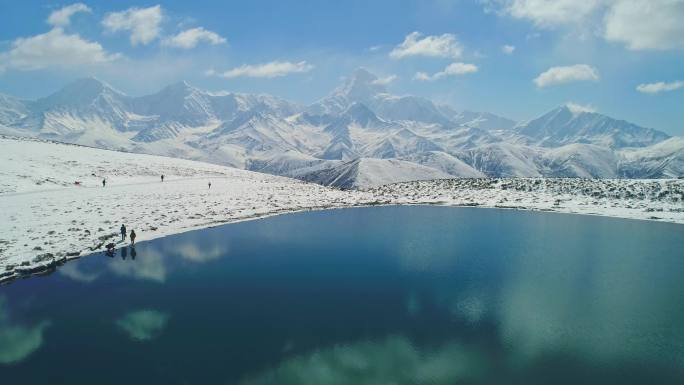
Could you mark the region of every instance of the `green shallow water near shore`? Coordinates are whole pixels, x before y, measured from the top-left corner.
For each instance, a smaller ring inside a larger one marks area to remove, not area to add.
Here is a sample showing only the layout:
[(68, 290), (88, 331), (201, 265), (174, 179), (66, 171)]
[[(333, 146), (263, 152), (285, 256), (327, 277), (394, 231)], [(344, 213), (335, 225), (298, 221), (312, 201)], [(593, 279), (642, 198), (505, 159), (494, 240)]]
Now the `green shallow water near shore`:
[(581, 384), (681, 384), (684, 372), (684, 233), (681, 225), (586, 216), (488, 209), (413, 206), (360, 208), (290, 214), (180, 234), (117, 250), (113, 256), (98, 254), (68, 263), (50, 275), (17, 281), (0, 287), (0, 382), (8, 384)]

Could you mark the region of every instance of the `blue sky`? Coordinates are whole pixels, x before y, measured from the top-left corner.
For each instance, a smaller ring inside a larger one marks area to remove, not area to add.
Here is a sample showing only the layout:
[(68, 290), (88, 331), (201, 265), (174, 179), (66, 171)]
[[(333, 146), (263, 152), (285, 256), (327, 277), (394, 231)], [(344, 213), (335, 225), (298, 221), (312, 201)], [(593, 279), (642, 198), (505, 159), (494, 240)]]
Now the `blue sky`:
[(0, 0), (0, 92), (26, 98), (43, 96), (79, 77), (93, 75), (134, 96), (151, 92), (183, 79), (203, 89), (273, 94), (307, 104), (326, 95), (357, 67), (363, 66), (387, 81), (391, 93), (420, 95), (463, 109), (491, 111), (514, 119), (530, 119), (566, 102), (578, 103), (599, 112), (678, 135), (684, 135), (684, 13), (684, 0), (494, 0), (266, 1), (173, 1), (159, 2), (115, 1), (53, 2)]

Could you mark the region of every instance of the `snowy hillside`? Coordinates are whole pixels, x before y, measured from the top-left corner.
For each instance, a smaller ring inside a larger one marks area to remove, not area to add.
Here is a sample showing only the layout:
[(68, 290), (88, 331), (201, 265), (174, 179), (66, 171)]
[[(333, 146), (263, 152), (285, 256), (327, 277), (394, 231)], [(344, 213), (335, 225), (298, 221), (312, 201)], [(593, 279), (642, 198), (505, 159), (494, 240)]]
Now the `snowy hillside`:
[[(390, 94), (378, 77), (360, 68), (327, 96), (309, 106), (301, 106), (273, 96), (202, 91), (184, 82), (173, 84), (151, 95), (137, 97), (129, 96), (94, 78), (81, 79), (46, 97), (31, 102), (0, 94), (0, 133), (18, 136), (35, 137), (108, 149), (176, 157), (299, 178), (318, 183), (362, 187), (403, 180), (433, 178), (444, 173), (456, 177), (618, 177), (641, 178), (682, 176), (681, 157), (684, 142), (659, 131), (608, 117), (571, 104), (560, 107), (538, 118), (518, 124), (509, 119), (486, 112), (463, 111), (416, 96)], [(344, 171), (344, 164), (362, 158), (359, 164), (382, 165), (382, 173)], [(368, 159), (393, 160), (374, 163)]]
[(300, 176), (302, 180), (312, 181), (326, 185), (345, 189), (374, 187), (387, 184), (406, 181), (451, 178), (449, 174), (435, 169), (410, 162), (393, 159), (382, 159), (358, 158), (351, 161), (335, 165), (331, 167), (310, 172)]
[[(0, 222), (0, 281), (54, 267), (68, 259), (103, 250), (104, 245), (118, 240), (118, 230), (121, 223), (136, 231), (139, 241), (225, 223), (302, 210), (384, 204), (438, 204), (442, 205), (496, 207), (604, 215), (684, 223), (684, 180), (538, 179), (442, 179), (392, 184), (358, 190), (338, 190), (286, 178), (194, 161), (105, 150), (38, 140), (0, 137), (0, 207), (4, 220)], [(332, 184), (348, 187), (369, 186), (404, 179), (445, 178), (445, 173), (413, 163), (389, 159), (363, 159), (346, 162), (338, 161), (338, 167), (326, 169), (311, 158), (298, 158), (293, 153), (292, 158), (312, 173), (318, 172)], [(431, 158), (433, 162), (458, 168), (458, 172), (464, 172), (464, 166), (437, 151)]]
[(486, 130), (508, 130), (516, 125), (515, 121), (486, 112), (477, 112), (465, 110), (461, 112), (457, 112), (447, 107), (443, 107), (444, 112), (453, 122), (470, 127), (480, 128)]
[(669, 138), (668, 134), (652, 129), (644, 128), (622, 120), (617, 120), (577, 106), (570, 104), (557, 108), (538, 118), (514, 127), (515, 131), (525, 140), (531, 144), (535, 144), (545, 147), (553, 147), (575, 143), (589, 143), (610, 148), (639, 147), (649, 146)]
[[(344, 192), (286, 178), (193, 161), (104, 150), (86, 147), (25, 139), (0, 138), (0, 209), (4, 218), (0, 223), (0, 278), (58, 263), (66, 258), (101, 250), (104, 244), (117, 241), (119, 226), (124, 222), (129, 230), (134, 229), (141, 241), (187, 230), (284, 212), (325, 207), (353, 206), (370, 202), (369, 195), (361, 192)], [(102, 179), (106, 179), (106, 186), (102, 187)], [(159, 177), (164, 174), (164, 183)]]
[(562, 177), (601, 178), (615, 178), (619, 176), (617, 155), (608, 148), (595, 145), (575, 143), (551, 149), (544, 153), (543, 157), (547, 167), (550, 169), (555, 176)]
[(650, 178), (664, 178), (681, 177), (684, 173), (684, 138), (676, 137), (646, 148), (628, 150), (621, 153), (621, 166), (622, 174), (626, 177), (633, 177), (638, 175)]

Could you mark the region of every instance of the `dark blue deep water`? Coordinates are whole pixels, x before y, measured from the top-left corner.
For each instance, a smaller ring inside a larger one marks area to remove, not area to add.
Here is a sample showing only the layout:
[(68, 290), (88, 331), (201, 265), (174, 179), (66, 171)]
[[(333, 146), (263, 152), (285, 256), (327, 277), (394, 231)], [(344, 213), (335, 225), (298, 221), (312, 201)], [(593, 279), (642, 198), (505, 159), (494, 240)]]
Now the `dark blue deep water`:
[(366, 208), (300, 213), (192, 232), (139, 244), (135, 251), (123, 248), (113, 256), (98, 254), (67, 264), (50, 275), (20, 280), (0, 287), (0, 383), (9, 385), (238, 384), (523, 384), (527, 385), (592, 384), (684, 384), (684, 226), (669, 224), (584, 216), (500, 210), (414, 206)]

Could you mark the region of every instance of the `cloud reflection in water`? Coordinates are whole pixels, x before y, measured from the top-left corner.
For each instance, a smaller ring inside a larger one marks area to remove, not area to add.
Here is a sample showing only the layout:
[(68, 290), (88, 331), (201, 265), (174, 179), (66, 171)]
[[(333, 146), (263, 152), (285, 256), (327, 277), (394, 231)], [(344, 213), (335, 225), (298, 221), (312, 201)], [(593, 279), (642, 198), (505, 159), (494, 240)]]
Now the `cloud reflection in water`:
[(42, 321), (32, 326), (23, 325), (9, 322), (9, 307), (4, 297), (0, 297), (0, 364), (12, 364), (20, 362), (39, 349), (43, 344), (43, 334), (46, 328), (50, 326), (50, 321)]
[(141, 341), (147, 341), (159, 337), (165, 328), (169, 318), (168, 314), (155, 310), (141, 310), (128, 313), (116, 321), (116, 325), (128, 334), (131, 339)]
[(427, 384), (450, 384), (476, 377), (486, 369), (486, 361), (482, 355), (453, 342), (431, 349), (422, 349), (413, 345), (410, 340), (402, 336), (392, 336), (380, 341), (363, 341), (345, 345), (338, 345), (314, 351), (285, 360), (275, 367), (243, 380), (241, 385), (316, 385), (339, 384), (385, 384), (404, 385)]

